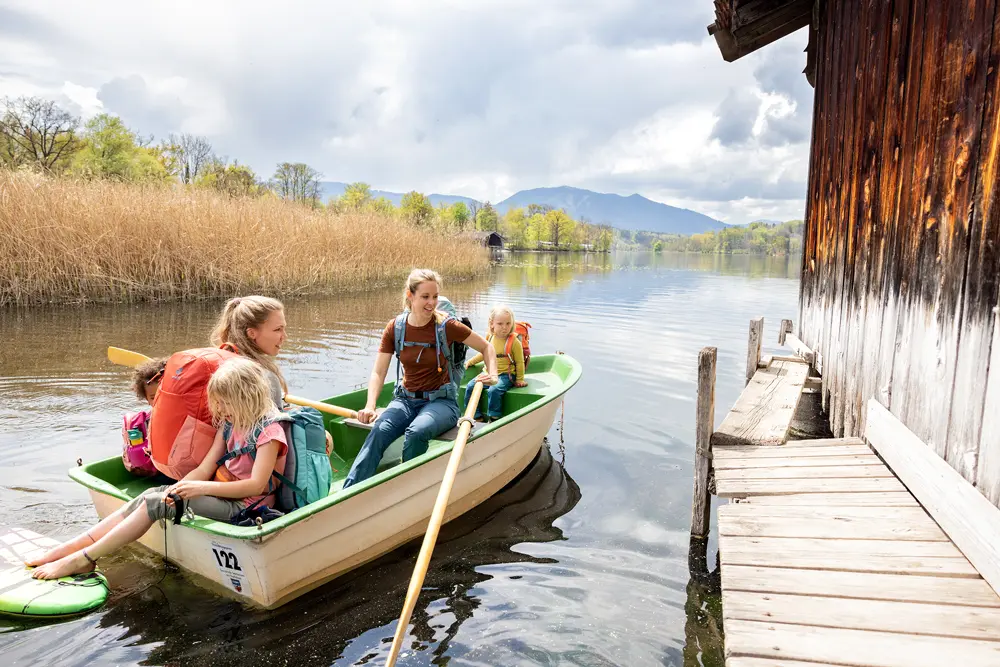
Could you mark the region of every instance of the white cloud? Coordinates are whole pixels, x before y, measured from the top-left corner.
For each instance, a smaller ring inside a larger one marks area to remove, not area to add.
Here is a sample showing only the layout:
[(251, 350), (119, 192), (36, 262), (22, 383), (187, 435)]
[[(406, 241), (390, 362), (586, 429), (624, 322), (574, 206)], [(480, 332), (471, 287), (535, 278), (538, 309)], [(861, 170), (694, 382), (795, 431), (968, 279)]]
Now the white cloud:
[(0, 2), (0, 84), (0, 95), (43, 94), (86, 116), (104, 110), (117, 114), (143, 135), (190, 132), (207, 135), (219, 152), (269, 174), (278, 161), (306, 161), (332, 180), (365, 180), (382, 189), (449, 192), (497, 201), (519, 189), (566, 184), (623, 194), (635, 192), (739, 222), (755, 211), (774, 211), (776, 217), (800, 217), (806, 177), (811, 91), (801, 74), (805, 34), (799, 33), (729, 65), (703, 27), (712, 21), (712, 4), (677, 0), (555, 0), (540, 4), (527, 0), (460, 2), (449, 0), (313, 3), (130, 3), (108, 0), (99, 13), (83, 2), (36, 0), (26, 9)]

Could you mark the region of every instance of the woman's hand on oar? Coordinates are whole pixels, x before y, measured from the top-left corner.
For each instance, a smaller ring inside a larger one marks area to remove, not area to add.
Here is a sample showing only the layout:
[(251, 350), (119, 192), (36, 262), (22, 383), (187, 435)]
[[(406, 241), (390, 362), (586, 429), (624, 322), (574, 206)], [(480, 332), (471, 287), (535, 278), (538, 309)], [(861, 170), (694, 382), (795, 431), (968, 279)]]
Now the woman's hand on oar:
[(459, 419), (460, 429), (450, 456), (410, 583), (402, 612), (396, 629), (386, 667), (393, 667), (400, 651), (405, 634), (425, 577), (440, 528), (443, 522), (450, 495), (473, 424), (473, 419), (483, 388), (483, 382), (477, 381), (467, 404), (464, 416)]

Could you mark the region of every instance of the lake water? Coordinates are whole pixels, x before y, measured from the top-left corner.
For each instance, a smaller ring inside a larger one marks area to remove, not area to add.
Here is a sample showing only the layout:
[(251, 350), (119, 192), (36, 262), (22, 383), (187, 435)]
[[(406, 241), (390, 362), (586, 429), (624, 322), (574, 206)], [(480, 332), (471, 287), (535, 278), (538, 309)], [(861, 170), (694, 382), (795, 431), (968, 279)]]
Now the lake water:
[[(481, 331), (491, 305), (506, 301), (518, 317), (532, 323), (532, 352), (564, 351), (583, 363), (583, 379), (566, 397), (563, 432), (556, 420), (542, 454), (525, 474), (488, 502), (443, 528), (400, 665), (577, 665), (582, 666), (723, 665), (716, 582), (689, 575), (688, 548), (698, 350), (707, 344), (718, 347), (717, 424), (743, 388), (748, 320), (765, 315), (765, 351), (775, 351), (779, 319), (797, 317), (799, 258), (633, 254), (579, 255), (533, 254), (510, 255), (479, 283), (446, 285), (444, 291)], [(164, 570), (162, 559), (143, 549), (128, 550), (101, 562), (114, 590), (108, 605), (94, 614), (60, 623), (34, 624), (0, 619), (0, 654), (5, 665), (351, 665), (384, 663), (419, 544), (418, 540), (273, 612), (249, 609), (194, 586), (182, 573)], [(220, 304), (216, 303), (50, 308), (0, 312), (0, 525), (26, 527), (61, 539), (80, 532), (97, 519), (86, 492), (65, 475), (79, 458), (89, 461), (120, 453), (119, 415), (138, 406), (127, 388), (127, 372), (105, 360), (108, 344), (156, 355), (205, 344)], [(396, 291), (337, 299), (285, 299), (291, 340), (279, 358), (294, 394), (319, 398), (365, 385), (383, 325), (400, 309)]]

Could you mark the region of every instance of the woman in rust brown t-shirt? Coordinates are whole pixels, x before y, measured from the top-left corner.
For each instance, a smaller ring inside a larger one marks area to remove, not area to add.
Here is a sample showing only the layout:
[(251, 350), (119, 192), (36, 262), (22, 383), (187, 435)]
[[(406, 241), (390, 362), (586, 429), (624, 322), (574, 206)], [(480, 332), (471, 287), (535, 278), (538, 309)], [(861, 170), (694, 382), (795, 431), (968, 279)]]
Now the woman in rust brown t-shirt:
[[(399, 437), (405, 435), (402, 460), (407, 461), (426, 452), (430, 439), (454, 427), (460, 414), (457, 402), (457, 387), (452, 381), (444, 352), (437, 349), (437, 328), (444, 315), (437, 310), (441, 279), (435, 271), (419, 269), (410, 273), (404, 292), (404, 300), (408, 310), (399, 360), (404, 376), (396, 385), (393, 400), (376, 420), (345, 481), (344, 489), (374, 475), (385, 450)], [(376, 401), (382, 390), (391, 360), (396, 350), (395, 319), (388, 323), (383, 333), (379, 350), (369, 382), (366, 407), (358, 412), (358, 421), (369, 424), (375, 417)], [(476, 379), (493, 386), (498, 381), (495, 350), (485, 339), (457, 320), (450, 318), (445, 321), (445, 334), (447, 345), (460, 341), (484, 355), (485, 371)]]

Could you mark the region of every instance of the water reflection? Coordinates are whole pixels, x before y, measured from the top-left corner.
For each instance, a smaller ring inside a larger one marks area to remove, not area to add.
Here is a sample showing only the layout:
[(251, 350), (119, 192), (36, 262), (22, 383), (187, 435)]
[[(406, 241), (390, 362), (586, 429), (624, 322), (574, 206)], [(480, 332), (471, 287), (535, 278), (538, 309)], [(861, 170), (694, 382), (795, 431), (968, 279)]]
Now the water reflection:
[[(717, 423), (743, 388), (747, 320), (766, 316), (765, 353), (775, 353), (778, 322), (797, 313), (799, 258), (631, 253), (606, 254), (508, 253), (488, 277), (473, 283), (445, 283), (445, 293), (483, 331), (490, 306), (503, 301), (532, 324), (532, 349), (535, 354), (563, 349), (583, 363), (583, 379), (566, 397), (565, 431), (551, 430), (549, 439), (565, 438), (565, 469), (547, 457), (514, 485), (472, 514), (445, 528), (415, 620), (414, 647), (400, 664), (525, 665), (723, 665), (718, 586), (708, 566), (689, 574), (688, 543), (698, 349), (718, 346)], [(181, 574), (163, 575), (158, 557), (138, 549), (101, 563), (110, 573), (115, 595), (104, 610), (70, 622), (30, 627), (0, 621), (0, 649), (7, 664), (379, 664), (391, 636), (416, 551), (415, 543), (271, 613), (253, 612), (195, 587)], [(127, 390), (127, 371), (106, 362), (106, 346), (115, 345), (155, 355), (204, 344), (222, 302), (0, 311), (0, 433), (0, 522), (66, 538), (92, 523), (95, 515), (85, 492), (64, 474), (77, 458), (92, 460), (118, 454), (120, 415), (138, 406)], [(279, 361), (295, 394), (324, 398), (365, 384), (383, 325), (400, 309), (398, 289), (334, 298), (286, 298), (290, 340)], [(715, 544), (709, 543), (705, 558), (714, 564)]]

